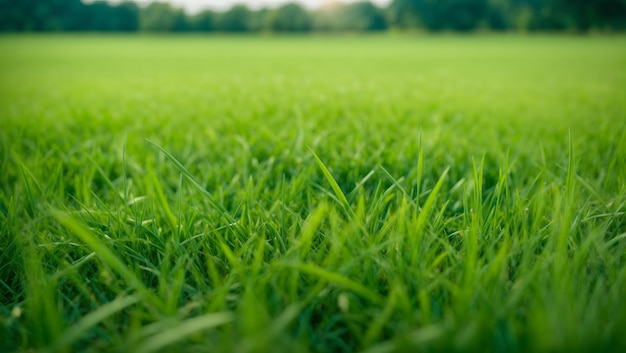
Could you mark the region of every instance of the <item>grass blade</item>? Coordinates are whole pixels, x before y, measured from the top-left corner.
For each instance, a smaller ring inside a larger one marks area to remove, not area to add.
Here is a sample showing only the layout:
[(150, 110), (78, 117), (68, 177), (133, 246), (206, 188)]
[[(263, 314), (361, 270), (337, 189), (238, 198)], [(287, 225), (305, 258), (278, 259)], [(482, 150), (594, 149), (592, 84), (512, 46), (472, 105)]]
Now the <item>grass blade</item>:
[(337, 273), (326, 270), (318, 266), (311, 264), (286, 264), (285, 266), (292, 268), (304, 273), (315, 276), (325, 281), (336, 284), (365, 298), (376, 304), (381, 304), (383, 301), (379, 294), (378, 294), (359, 283), (355, 282), (348, 278)]
[(234, 320), (234, 315), (229, 312), (220, 312), (218, 313), (213, 313), (198, 317), (185, 320), (174, 327), (164, 332), (157, 333), (148, 339), (135, 350), (136, 353), (149, 353), (161, 350), (166, 347), (182, 340), (196, 333), (230, 323)]
[[(417, 219), (415, 228), (416, 234), (421, 237), (426, 226), (426, 223), (431, 213), (435, 203), (437, 196), (450, 169), (448, 166), (444, 171), (433, 189), (427, 199), (419, 214)], [(413, 250), (411, 254), (411, 263), (415, 263), (418, 251), (417, 252), (417, 247), (412, 247)]]
[(62, 225), (70, 230), (93, 251), (97, 254), (102, 261), (115, 271), (126, 281), (139, 292), (146, 301), (159, 309), (163, 309), (165, 307), (163, 302), (152, 292), (146, 286), (110, 249), (90, 232), (85, 226), (68, 215), (59, 211), (53, 210), (52, 214)]
[(113, 301), (102, 306), (90, 313), (86, 315), (74, 325), (66, 330), (60, 337), (60, 338), (50, 349), (50, 351), (56, 351), (65, 347), (69, 346), (81, 338), (93, 327), (112, 315), (140, 301), (140, 298), (133, 296), (128, 296), (126, 297), (118, 298)]
[(218, 202), (216, 198), (204, 187), (200, 183), (189, 171), (188, 169), (171, 154), (162, 147), (150, 140), (145, 140), (149, 143), (155, 147), (169, 159), (183, 176), (195, 186), (197, 190), (201, 192), (208, 200), (211, 205), (219, 211), (227, 220), (229, 224), (233, 224), (237, 222), (234, 218), (222, 204)]
[(310, 150), (316, 161), (324, 176), (330, 185), (335, 195), (340, 202), (342, 207), (350, 218), (354, 218), (355, 215), (345, 195), (332, 175), (324, 163), (312, 149)]

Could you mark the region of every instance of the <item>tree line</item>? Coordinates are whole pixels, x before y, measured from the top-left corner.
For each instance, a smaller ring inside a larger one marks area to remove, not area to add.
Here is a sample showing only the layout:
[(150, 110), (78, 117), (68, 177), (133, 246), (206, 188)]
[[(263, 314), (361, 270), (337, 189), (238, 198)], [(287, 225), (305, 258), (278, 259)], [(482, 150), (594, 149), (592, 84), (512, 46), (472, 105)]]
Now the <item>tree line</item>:
[(316, 10), (308, 10), (298, 3), (288, 3), (277, 8), (253, 10), (243, 5), (236, 5), (223, 12), (207, 10), (189, 15), (182, 9), (163, 2), (155, 2), (143, 7), (133, 2), (110, 3), (103, 1), (84, 3), (80, 0), (0, 0), (0, 31), (8, 32), (81, 31), (123, 32), (300, 32), (381, 31), (391, 29), (405, 30), (420, 29), (431, 31), (458, 31), (465, 32), (477, 30), (516, 31), (616, 31), (626, 29), (626, 0), (394, 0), (385, 8), (380, 8), (368, 1), (348, 3), (334, 3)]

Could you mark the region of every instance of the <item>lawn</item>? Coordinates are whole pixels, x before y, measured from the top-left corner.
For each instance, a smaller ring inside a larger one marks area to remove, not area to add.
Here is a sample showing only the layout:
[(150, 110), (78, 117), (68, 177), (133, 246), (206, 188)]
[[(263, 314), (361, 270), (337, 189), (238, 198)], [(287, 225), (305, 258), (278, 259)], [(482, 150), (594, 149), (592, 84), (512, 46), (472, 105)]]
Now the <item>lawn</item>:
[(0, 352), (449, 352), (610, 352), (626, 348), (626, 37), (521, 35), (300, 37), (47, 35), (0, 37)]

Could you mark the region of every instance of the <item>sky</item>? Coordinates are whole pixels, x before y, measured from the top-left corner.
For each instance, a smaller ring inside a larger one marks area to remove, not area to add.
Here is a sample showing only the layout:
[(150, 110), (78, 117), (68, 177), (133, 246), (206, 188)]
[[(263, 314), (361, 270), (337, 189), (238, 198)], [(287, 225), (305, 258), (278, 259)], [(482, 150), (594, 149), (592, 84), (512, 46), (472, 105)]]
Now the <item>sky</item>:
[[(339, 0), (158, 0), (162, 2), (168, 2), (177, 6), (185, 8), (189, 12), (196, 12), (200, 10), (208, 8), (218, 10), (222, 10), (230, 8), (233, 4), (247, 4), (250, 8), (257, 9), (263, 7), (275, 7), (281, 4), (292, 2), (298, 2), (309, 8), (317, 8), (325, 4), (336, 2), (341, 0)], [(382, 6), (387, 4), (392, 0), (369, 0), (372, 2)], [(135, 0), (138, 3), (145, 4), (156, 0)], [(357, 0), (342, 0), (340, 2), (353, 2)]]

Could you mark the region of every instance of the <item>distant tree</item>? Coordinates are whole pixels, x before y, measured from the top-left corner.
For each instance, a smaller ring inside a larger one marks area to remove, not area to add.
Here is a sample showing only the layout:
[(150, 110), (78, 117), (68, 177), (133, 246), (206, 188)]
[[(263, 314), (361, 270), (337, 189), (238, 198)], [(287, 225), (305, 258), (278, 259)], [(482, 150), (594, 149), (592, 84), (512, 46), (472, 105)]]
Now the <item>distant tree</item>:
[(343, 15), (346, 4), (339, 3), (332, 3), (323, 7), (317, 11), (312, 14), (313, 24), (314, 30), (319, 31), (338, 31), (344, 29)]
[(542, 13), (548, 13), (552, 10), (545, 4), (555, 0), (393, 0), (387, 9), (387, 17), (390, 26), (401, 28), (411, 28), (422, 27), (432, 31), (448, 30), (461, 31), (471, 31), (482, 26), (498, 30), (504, 30), (516, 27), (526, 28), (535, 26), (539, 23), (545, 24), (547, 19), (542, 20), (535, 14)]
[(60, 31), (65, 29), (68, 18), (68, 14), (76, 8), (84, 6), (80, 0), (0, 0), (0, 29), (6, 31)]
[(626, 0), (599, 0), (595, 2), (597, 7), (596, 9), (598, 21), (597, 25), (600, 29), (605, 28), (616, 30), (626, 30)]
[(507, 30), (515, 27), (515, 13), (511, 4), (510, 0), (489, 0), (487, 14), (487, 24), (489, 28), (496, 30)]
[(314, 14), (314, 29), (321, 31), (370, 31), (383, 30), (387, 28), (387, 23), (384, 12), (369, 1), (362, 1), (348, 4), (337, 3), (324, 7)]
[(239, 5), (235, 5), (227, 11), (223, 13), (218, 16), (217, 25), (217, 29), (221, 31), (230, 32), (244, 32), (252, 30), (250, 25), (252, 13), (247, 6), (240, 4)]
[(420, 12), (420, 19), (424, 26), (430, 30), (444, 30), (449, 29), (457, 31), (470, 31), (477, 28), (480, 24), (486, 20), (488, 11), (488, 0), (422, 0), (418, 2), (418, 9)]
[(122, 31), (126, 32), (137, 31), (139, 28), (139, 8), (134, 2), (124, 2), (117, 5), (111, 5), (104, 1), (98, 1), (96, 2), (75, 8), (67, 15), (66, 29), (74, 31)]
[(74, 9), (67, 22), (67, 30), (84, 31), (106, 31), (110, 30), (112, 13), (111, 8), (107, 2), (103, 1), (98, 1)]
[(140, 11), (136, 3), (129, 1), (125, 1), (114, 7), (115, 11), (115, 16), (117, 19), (117, 31), (125, 31), (130, 32), (139, 30), (140, 23), (139, 19), (139, 15)]
[(568, 21), (566, 12), (562, 11), (558, 9), (558, 0), (511, 0), (514, 2), (528, 9), (530, 14), (528, 24), (528, 30), (562, 30), (568, 27), (567, 21)]
[(379, 9), (368, 0), (352, 3), (335, 2), (312, 13), (296, 3), (286, 4), (274, 10), (251, 11), (245, 5), (235, 5), (223, 14), (206, 11), (188, 17), (182, 9), (173, 7), (167, 3), (153, 3), (141, 9), (131, 0), (120, 3), (107, 0), (86, 1), (76, 0), (0, 0), (0, 31), (134, 31), (138, 30), (170, 32), (175, 31), (209, 31), (216, 30), (235, 32), (266, 30), (281, 31), (363, 31), (380, 30), (390, 27), (403, 29), (424, 28), (433, 31), (445, 30), (470, 31), (483, 27), (498, 30), (574, 30), (583, 32), (591, 30), (626, 30), (626, 0), (393, 0), (385, 10)]
[(342, 12), (343, 22), (344, 20), (346, 29), (354, 31), (374, 31), (383, 30), (387, 28), (386, 20), (382, 11), (369, 1), (361, 1), (346, 5)]
[(205, 10), (190, 17), (188, 21), (190, 26), (191, 30), (203, 32), (207, 32), (214, 31), (217, 29), (216, 19), (216, 15), (213, 11)]
[(557, 31), (575, 27), (567, 10), (560, 8), (559, 0), (509, 0), (511, 5), (513, 15), (515, 19), (516, 26), (518, 29), (550, 31)]
[(270, 18), (269, 21), (269, 26), (271, 30), (281, 32), (289, 31), (290, 32), (300, 32), (311, 31), (313, 22), (311, 16), (307, 11), (307, 10), (297, 3), (289, 3), (279, 7), (279, 8), (269, 14)]
[(140, 28), (145, 31), (175, 32), (188, 30), (187, 17), (182, 9), (176, 8), (167, 3), (155, 2), (140, 10)]
[(271, 31), (271, 22), (274, 16), (274, 9), (262, 8), (256, 11), (251, 11), (248, 21), (248, 29), (251, 31)]
[(569, 28), (573, 28), (580, 31), (586, 31), (593, 28), (602, 29), (622, 29), (626, 28), (626, 0), (596, 0), (592, 1), (586, 0), (553, 0), (551, 5), (563, 23)]
[(386, 11), (389, 25), (403, 29), (416, 28), (421, 26), (420, 19), (419, 0), (393, 0), (388, 7)]
[(32, 15), (27, 12), (28, 5), (26, 1), (17, 3), (13, 0), (0, 0), (0, 30), (5, 31), (21, 31), (28, 30), (29, 25), (27, 23)]

